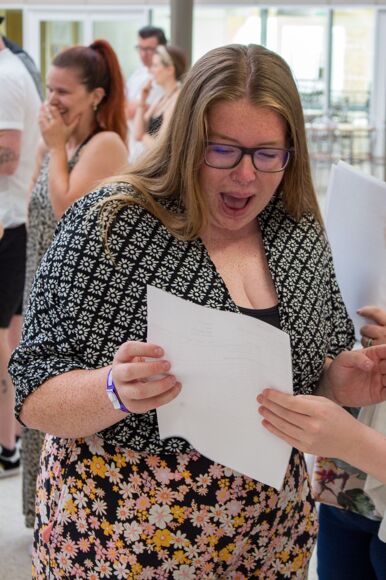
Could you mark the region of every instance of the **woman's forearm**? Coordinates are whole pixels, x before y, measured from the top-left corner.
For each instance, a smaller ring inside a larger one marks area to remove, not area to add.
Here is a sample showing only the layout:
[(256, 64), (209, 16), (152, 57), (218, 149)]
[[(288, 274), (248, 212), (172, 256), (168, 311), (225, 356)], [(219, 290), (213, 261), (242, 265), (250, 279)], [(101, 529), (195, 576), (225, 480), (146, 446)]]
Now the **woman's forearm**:
[(346, 462), (369, 474), (386, 484), (386, 436), (359, 422), (355, 426), (355, 431), (351, 432), (348, 437), (351, 441), (346, 456), (342, 457)]
[(109, 366), (94, 370), (76, 370), (51, 378), (44, 383), (25, 400), (21, 414), (21, 420), (29, 427), (58, 436), (68, 438), (75, 438), (88, 436), (100, 431), (120, 421), (126, 415), (122, 411), (114, 409), (106, 393), (106, 382)]
[(332, 400), (336, 402), (333, 394), (333, 390), (330, 384), (328, 374), (329, 368), (332, 362), (333, 362), (331, 358), (326, 358), (322, 374), (320, 378), (319, 383), (314, 395), (323, 396)]

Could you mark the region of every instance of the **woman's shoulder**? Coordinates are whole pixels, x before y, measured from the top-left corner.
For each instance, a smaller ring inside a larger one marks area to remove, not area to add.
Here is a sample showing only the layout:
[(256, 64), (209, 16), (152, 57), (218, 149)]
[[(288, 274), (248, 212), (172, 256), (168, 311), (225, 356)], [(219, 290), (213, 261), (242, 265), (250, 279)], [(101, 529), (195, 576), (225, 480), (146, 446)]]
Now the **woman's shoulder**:
[[(104, 184), (84, 196), (75, 202), (65, 213), (59, 223), (57, 233), (62, 229), (71, 229), (78, 228), (88, 234), (95, 228), (100, 226), (103, 220), (111, 221), (128, 226), (147, 220), (153, 222), (160, 221), (145, 207), (143, 196), (128, 182), (123, 180)], [(164, 205), (168, 212), (175, 213), (179, 210), (174, 202), (160, 200), (160, 205)]]
[(94, 134), (88, 143), (93, 146), (98, 147), (102, 146), (126, 147), (119, 134), (114, 131), (102, 130)]
[(97, 213), (103, 202), (109, 198), (112, 198), (111, 203), (114, 204), (116, 199), (123, 203), (125, 202), (125, 197), (127, 200), (127, 205), (139, 206), (139, 204), (129, 203), (133, 200), (139, 199), (139, 193), (127, 182), (123, 180), (121, 181), (114, 181), (105, 183), (85, 195), (71, 205), (65, 213), (61, 220), (63, 222), (74, 219), (83, 219), (84, 214), (90, 214)]
[[(150, 236), (155, 236), (157, 232), (162, 232), (161, 239), (170, 239), (171, 234), (167, 234), (160, 220), (144, 207), (141, 194), (132, 187), (128, 182), (118, 182), (108, 183), (89, 193), (74, 203), (66, 212), (60, 221), (55, 234), (55, 240), (51, 251), (63, 254), (64, 248), (66, 252), (74, 252), (83, 256), (98, 255), (105, 252), (108, 245), (110, 255), (114, 257), (117, 265), (120, 261), (122, 249), (127, 246), (128, 242), (133, 236), (137, 239), (148, 240)], [(168, 211), (173, 211), (168, 207)]]

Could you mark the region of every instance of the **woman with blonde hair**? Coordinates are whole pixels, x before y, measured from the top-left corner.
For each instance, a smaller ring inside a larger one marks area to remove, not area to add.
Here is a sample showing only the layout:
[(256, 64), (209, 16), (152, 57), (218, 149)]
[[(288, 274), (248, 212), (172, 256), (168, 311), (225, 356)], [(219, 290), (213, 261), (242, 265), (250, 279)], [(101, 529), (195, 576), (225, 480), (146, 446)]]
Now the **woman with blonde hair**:
[(291, 338), (294, 390), (298, 393), (326, 392), (343, 400), (354, 390), (381, 397), (377, 387), (382, 372), (378, 363), (386, 354), (379, 346), (362, 352), (344, 352), (353, 344), (353, 328), (340, 297), (312, 183), (300, 98), (289, 67), (280, 56), (260, 46), (231, 45), (212, 50), (194, 65), (186, 78), (177, 101), (174, 116), (158, 146), (142, 157), (127, 175), (121, 175), (77, 203), (65, 217), (36, 278), (23, 340), (11, 360), (10, 371), (17, 388), (17, 414), (24, 423), (52, 434), (46, 436), (39, 480), (38, 512), (33, 560), (35, 577), (88, 575), (90, 570), (105, 577), (166, 578), (305, 578), (318, 527), (303, 455), (294, 449), (280, 492), (203, 456), (181, 437), (160, 440), (156, 409), (179, 396), (182, 386), (161, 346), (146, 342), (148, 283), (199, 305), (251, 316), (283, 329)]
[[(154, 143), (156, 139), (166, 131), (167, 125), (173, 117), (173, 112), (181, 86), (181, 82), (186, 70), (186, 58), (183, 52), (177, 47), (159, 45), (156, 50), (152, 60), (152, 64), (150, 71), (153, 77), (142, 88), (140, 100), (137, 106), (134, 124), (135, 139), (143, 143), (147, 147)], [(164, 90), (163, 95), (147, 108), (146, 102), (148, 98), (149, 93), (154, 82)]]

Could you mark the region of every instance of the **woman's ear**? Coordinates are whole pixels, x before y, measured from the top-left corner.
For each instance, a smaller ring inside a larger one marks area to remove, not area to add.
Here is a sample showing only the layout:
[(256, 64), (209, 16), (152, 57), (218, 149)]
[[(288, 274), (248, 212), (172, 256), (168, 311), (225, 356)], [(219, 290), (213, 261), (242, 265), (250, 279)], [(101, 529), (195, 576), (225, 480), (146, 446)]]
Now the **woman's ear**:
[(105, 90), (101, 87), (96, 87), (98, 88), (94, 89), (94, 103), (93, 101), (94, 108), (98, 108), (105, 95)]

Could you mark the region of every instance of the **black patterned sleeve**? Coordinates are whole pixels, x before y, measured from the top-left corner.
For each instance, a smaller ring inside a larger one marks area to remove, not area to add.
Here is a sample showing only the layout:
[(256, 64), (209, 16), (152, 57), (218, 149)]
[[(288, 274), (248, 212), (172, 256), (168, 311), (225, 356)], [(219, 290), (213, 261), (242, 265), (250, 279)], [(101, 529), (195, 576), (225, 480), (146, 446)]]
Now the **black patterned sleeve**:
[[(9, 371), (16, 388), (16, 414), (18, 418), (25, 398), (49, 378), (76, 369), (96, 368), (110, 363), (123, 334), (111, 328), (112, 302), (119, 294), (119, 288), (124, 282), (104, 248), (99, 226), (99, 213), (91, 210), (99, 199), (112, 193), (107, 187), (88, 195), (74, 205), (65, 215), (58, 227), (54, 240), (43, 258), (36, 274), (26, 315), (21, 342), (11, 358)], [(114, 338), (104, 341), (100, 338), (103, 334)], [(113, 279), (113, 286), (108, 287)]]
[[(86, 196), (72, 206), (61, 221), (52, 244), (43, 258), (35, 278), (20, 345), (12, 356), (9, 369), (16, 388), (16, 414), (18, 418), (25, 399), (50, 377), (57, 376), (75, 369), (96, 369), (110, 364), (119, 346), (126, 341), (146, 341), (147, 329), (147, 314), (146, 305), (147, 283), (155, 283), (163, 289), (168, 276), (158, 277), (161, 262), (172, 278), (176, 268), (176, 260), (172, 260), (169, 269), (167, 257), (171, 255), (173, 245), (181, 252), (181, 246), (150, 213), (137, 204), (123, 206), (116, 201), (118, 213), (110, 228), (107, 251), (102, 237), (98, 201), (115, 193), (134, 195), (132, 190), (126, 183), (103, 188)], [(160, 440), (155, 409), (142, 414), (129, 413), (118, 423), (98, 434), (112, 444), (128, 446), (137, 451), (159, 452), (163, 445)], [(182, 451), (190, 447), (183, 439), (171, 438), (167, 444), (171, 449)]]
[(328, 278), (330, 282), (330, 303), (328, 306), (328, 321), (331, 325), (331, 330), (330, 341), (328, 346), (327, 357), (334, 358), (342, 351), (351, 349), (354, 345), (355, 341), (355, 333), (353, 323), (347, 312), (339, 287), (336, 277), (331, 250), (327, 241), (327, 247), (328, 257), (327, 261), (329, 274)]

